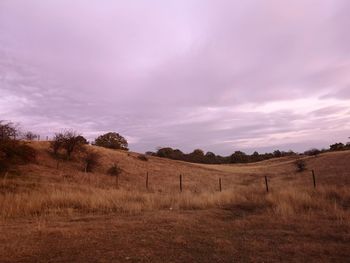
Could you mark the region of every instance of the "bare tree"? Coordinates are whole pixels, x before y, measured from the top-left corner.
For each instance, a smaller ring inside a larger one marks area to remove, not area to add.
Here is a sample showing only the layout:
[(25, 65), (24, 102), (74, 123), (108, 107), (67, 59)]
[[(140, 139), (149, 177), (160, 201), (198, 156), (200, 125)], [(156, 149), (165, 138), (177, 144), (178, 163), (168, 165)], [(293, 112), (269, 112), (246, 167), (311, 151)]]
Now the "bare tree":
[(18, 138), (19, 134), (19, 130), (18, 126), (11, 122), (7, 122), (2, 120), (0, 120), (0, 139), (1, 141), (8, 140), (12, 139), (15, 140)]
[(24, 137), (25, 140), (32, 141), (38, 138), (38, 135), (30, 131), (29, 131), (25, 133), (23, 137)]

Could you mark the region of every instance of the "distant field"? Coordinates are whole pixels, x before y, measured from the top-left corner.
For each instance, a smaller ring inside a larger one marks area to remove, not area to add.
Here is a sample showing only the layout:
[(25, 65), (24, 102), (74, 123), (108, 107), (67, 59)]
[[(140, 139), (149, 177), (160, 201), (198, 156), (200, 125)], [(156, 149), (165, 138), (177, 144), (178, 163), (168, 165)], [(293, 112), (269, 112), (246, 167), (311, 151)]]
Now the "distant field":
[[(350, 257), (350, 151), (327, 153), (314, 157), (301, 157), (306, 160), (308, 171), (297, 173), (293, 163), (297, 157), (279, 158), (252, 164), (226, 165), (212, 165), (194, 164), (152, 157), (147, 161), (139, 160), (137, 154), (94, 147), (102, 156), (101, 163), (94, 173), (84, 173), (82, 164), (78, 160), (58, 162), (49, 154), (47, 142), (35, 142), (31, 144), (39, 151), (38, 163), (20, 167), (19, 172), (0, 179), (0, 262), (59, 262), (63, 261), (102, 262), (116, 261), (125, 262), (298, 262), (346, 262)], [(123, 170), (119, 182), (120, 189), (116, 189), (116, 179), (106, 174), (107, 169), (116, 161)], [(316, 172), (316, 189), (314, 189), (311, 168)], [(183, 193), (179, 188), (179, 174), (183, 177)], [(149, 189), (146, 189), (146, 172), (149, 176)], [(269, 193), (265, 187), (265, 175), (268, 179)], [(222, 192), (219, 191), (219, 177), (222, 184)]]

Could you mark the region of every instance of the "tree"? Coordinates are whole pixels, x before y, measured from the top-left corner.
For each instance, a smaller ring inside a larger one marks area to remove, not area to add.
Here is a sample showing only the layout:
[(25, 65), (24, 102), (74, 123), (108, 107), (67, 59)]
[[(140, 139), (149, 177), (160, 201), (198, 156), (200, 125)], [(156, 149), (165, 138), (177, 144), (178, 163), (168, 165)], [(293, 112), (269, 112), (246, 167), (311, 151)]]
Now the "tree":
[(0, 120), (0, 139), (1, 141), (8, 140), (12, 139), (15, 140), (17, 139), (19, 134), (19, 130), (17, 126), (11, 122), (7, 122)]
[(82, 136), (77, 134), (75, 131), (71, 130), (67, 130), (65, 131), (60, 133), (56, 133), (52, 142), (50, 146), (53, 150), (54, 154), (57, 155), (57, 154), (60, 149), (64, 149), (66, 151), (67, 159), (70, 159), (73, 152), (77, 151), (77, 150), (81, 149), (84, 144), (84, 141)]
[(82, 141), (82, 136), (76, 134), (76, 132), (71, 130), (67, 130), (69, 131), (65, 131), (63, 136), (64, 140), (63, 143), (63, 147), (66, 151), (67, 155), (67, 157), (69, 160), (73, 152), (81, 148), (81, 147), (84, 143), (83, 139)]
[(261, 160), (261, 156), (260, 155), (256, 150), (250, 157), (251, 161), (253, 162), (257, 162)]
[(76, 139), (80, 144), (85, 145), (89, 144), (89, 143), (86, 138), (81, 135), (78, 135)]
[(126, 139), (118, 133), (112, 132), (110, 132), (103, 135), (102, 135), (95, 139), (94, 145), (112, 149), (117, 149), (124, 150), (128, 151), (128, 143)]
[(50, 143), (50, 147), (53, 151), (54, 155), (57, 155), (59, 150), (62, 148), (64, 141), (64, 137), (63, 133), (56, 133), (53, 139)]
[(248, 156), (243, 152), (239, 151), (235, 151), (230, 157), (230, 162), (233, 163), (244, 163), (248, 162)]
[(188, 160), (191, 162), (200, 163), (204, 162), (205, 157), (204, 152), (203, 150), (199, 149), (195, 149), (192, 153), (188, 154)]
[(114, 176), (116, 179), (116, 187), (118, 190), (119, 186), (119, 176), (122, 172), (122, 169), (115, 163), (114, 162), (113, 166), (112, 166), (107, 170), (107, 174), (111, 175), (109, 176)]
[(86, 150), (83, 155), (84, 168), (85, 172), (92, 172), (92, 171), (95, 167), (99, 165), (101, 156), (100, 155), (98, 152), (91, 150)]
[(168, 158), (172, 158), (172, 155), (174, 151), (171, 147), (167, 147), (163, 148), (159, 148), (157, 151), (156, 155), (159, 157)]
[(312, 156), (316, 156), (320, 154), (321, 152), (319, 149), (315, 148), (308, 150), (304, 152), (305, 155)]
[(17, 125), (15, 125), (11, 122), (0, 121), (0, 172), (6, 172), (12, 165), (22, 164), (35, 161), (37, 153), (35, 149), (25, 143), (18, 140), (19, 130)]
[(278, 157), (276, 158), (282, 157), (282, 154), (280, 150), (275, 150), (273, 153), (274, 157)]
[(342, 143), (337, 143), (330, 145), (330, 150), (333, 151), (337, 151), (344, 150), (345, 145)]
[(215, 154), (212, 152), (207, 152), (205, 155), (205, 162), (209, 164), (213, 164), (217, 163), (217, 159)]
[(24, 134), (24, 139), (30, 141), (32, 141), (38, 138), (38, 135), (33, 133), (34, 132), (29, 131)]
[(184, 160), (184, 154), (181, 150), (177, 149), (175, 149), (171, 155), (170, 159), (171, 158), (177, 160)]

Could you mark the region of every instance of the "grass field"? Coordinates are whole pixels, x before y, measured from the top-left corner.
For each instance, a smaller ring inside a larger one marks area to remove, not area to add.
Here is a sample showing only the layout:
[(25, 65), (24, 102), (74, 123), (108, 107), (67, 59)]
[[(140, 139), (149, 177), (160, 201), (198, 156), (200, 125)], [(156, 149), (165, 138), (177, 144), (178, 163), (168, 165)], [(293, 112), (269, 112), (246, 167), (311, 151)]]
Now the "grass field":
[[(350, 151), (327, 153), (314, 157), (304, 157), (308, 170), (298, 174), (293, 164), (297, 157), (278, 158), (253, 164), (227, 165), (202, 165), (151, 157), (146, 162), (137, 158), (138, 154), (95, 148), (103, 157), (100, 164), (93, 173), (84, 173), (83, 165), (78, 161), (60, 161), (57, 168), (57, 160), (50, 156), (47, 142), (36, 142), (32, 145), (39, 151), (37, 163), (20, 167), (18, 173), (11, 173), (0, 181), (0, 262), (59, 262), (63, 261), (78, 262), (281, 262), (346, 262), (350, 257)], [(115, 161), (124, 170), (119, 179), (119, 189), (116, 188), (115, 178), (107, 175), (106, 171)], [(311, 169), (315, 170), (317, 186), (314, 190)], [(179, 174), (183, 175), (183, 193), (179, 189)], [(147, 171), (149, 175), (149, 190), (145, 186)], [(265, 190), (265, 175), (268, 179), (269, 193)], [(219, 191), (219, 177), (222, 182), (222, 192)]]

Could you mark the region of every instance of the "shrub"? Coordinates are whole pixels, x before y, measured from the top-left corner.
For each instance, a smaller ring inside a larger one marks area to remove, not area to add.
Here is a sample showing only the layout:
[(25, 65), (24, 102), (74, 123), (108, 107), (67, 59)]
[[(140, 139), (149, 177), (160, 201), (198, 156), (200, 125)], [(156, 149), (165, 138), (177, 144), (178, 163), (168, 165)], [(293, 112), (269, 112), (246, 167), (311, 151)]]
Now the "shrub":
[(15, 140), (18, 138), (19, 132), (18, 126), (17, 126), (11, 122), (7, 122), (3, 121), (0, 120), (0, 141), (11, 140)]
[(33, 133), (34, 132), (29, 131), (27, 132), (23, 135), (23, 137), (24, 139), (30, 141), (32, 141), (38, 138), (39, 137), (38, 135)]
[(113, 176), (118, 176), (122, 173), (122, 169), (115, 163), (107, 170), (107, 174)]
[(295, 161), (294, 164), (296, 167), (298, 172), (302, 172), (306, 170), (306, 164), (305, 160), (301, 159), (299, 159)]
[(9, 168), (9, 164), (6, 158), (6, 154), (2, 151), (0, 149), (0, 173), (6, 172)]
[(28, 145), (23, 142), (16, 140), (18, 139), (19, 131), (18, 126), (14, 125), (13, 123), (9, 122), (0, 121), (0, 172), (6, 172), (12, 165), (23, 164), (30, 162), (36, 161), (36, 153), (35, 149)]
[(320, 154), (321, 152), (321, 151), (315, 148), (314, 148), (312, 149), (311, 149), (307, 151), (304, 152), (305, 155), (312, 156), (316, 156)]
[(95, 139), (94, 145), (112, 149), (128, 150), (128, 143), (126, 139), (118, 133), (112, 132), (110, 132), (103, 135), (102, 135)]
[(86, 138), (81, 135), (78, 135), (76, 139), (80, 144), (85, 145), (89, 144), (89, 143)]
[(239, 151), (235, 151), (230, 157), (230, 162), (233, 163), (244, 163), (248, 162), (248, 158), (250, 158), (243, 152)]
[(76, 151), (81, 150), (83, 145), (87, 142), (85, 138), (80, 135), (79, 135), (74, 131), (70, 130), (66, 130), (66, 131), (60, 133), (56, 133), (54, 137), (53, 142), (52, 140), (50, 146), (52, 149), (54, 154), (57, 155), (60, 149), (64, 149), (66, 153), (67, 159), (70, 159), (72, 154)]
[(333, 151), (339, 151), (344, 150), (345, 146), (343, 143), (337, 143), (330, 145), (330, 150)]
[(35, 149), (28, 145), (22, 142), (14, 140), (6, 140), (4, 141), (0, 141), (0, 172), (3, 172), (8, 170), (11, 165), (23, 164), (35, 161), (37, 153)]
[(91, 150), (86, 150), (83, 155), (84, 169), (85, 172), (92, 172), (92, 171), (95, 167), (99, 165), (100, 162), (99, 161), (101, 157), (99, 153)]
[(147, 156), (143, 154), (140, 154), (140, 156), (139, 154), (137, 158), (140, 160), (144, 161), (148, 161), (149, 160)]

